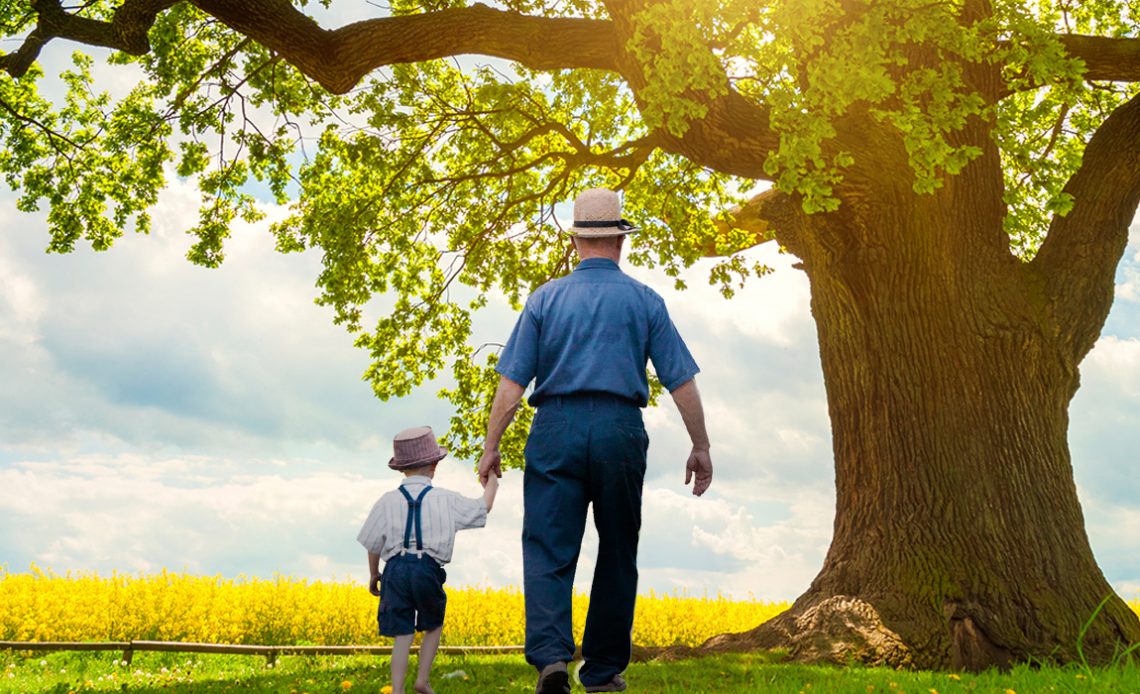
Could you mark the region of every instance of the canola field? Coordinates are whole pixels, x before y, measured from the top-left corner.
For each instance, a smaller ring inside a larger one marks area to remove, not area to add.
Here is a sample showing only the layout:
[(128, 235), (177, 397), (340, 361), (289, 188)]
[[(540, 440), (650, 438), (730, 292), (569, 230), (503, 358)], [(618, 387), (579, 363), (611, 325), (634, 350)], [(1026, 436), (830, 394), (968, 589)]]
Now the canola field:
[[(377, 601), (361, 583), (310, 581), (284, 577), (231, 579), (166, 572), (144, 575), (55, 574), (34, 567), (27, 573), (10, 573), (0, 568), (0, 640), (37, 641), (109, 641), (148, 640), (277, 645), (316, 644), (327, 645), (386, 644), (391, 642), (375, 634)], [(633, 637), (634, 643), (642, 646), (697, 645), (715, 634), (751, 629), (787, 608), (789, 604), (674, 594), (650, 594), (638, 598)], [(443, 635), (444, 645), (518, 645), (524, 643), (524, 606), (522, 592), (516, 588), (448, 588), (447, 620)], [(589, 598), (576, 594), (574, 602), (574, 631), (580, 639)]]

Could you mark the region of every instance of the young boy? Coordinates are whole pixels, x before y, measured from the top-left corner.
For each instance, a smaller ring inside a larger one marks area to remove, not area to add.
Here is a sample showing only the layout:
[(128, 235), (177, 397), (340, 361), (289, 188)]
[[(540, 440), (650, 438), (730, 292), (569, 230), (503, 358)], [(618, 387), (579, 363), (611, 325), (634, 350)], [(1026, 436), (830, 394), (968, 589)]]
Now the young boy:
[[(367, 550), (370, 573), (369, 591), (380, 598), (378, 621), (380, 635), (395, 637), (391, 665), (393, 694), (404, 693), (410, 650), (415, 631), (425, 631), (420, 650), (418, 672), (414, 687), (419, 694), (434, 694), (429, 682), (430, 670), (440, 642), (447, 597), (442, 587), (447, 575), (441, 566), (451, 560), (455, 534), (458, 530), (484, 527), (497, 490), (497, 478), (493, 474), (485, 484), (482, 498), (473, 499), (433, 486), (431, 482), (438, 462), (447, 455), (447, 450), (439, 446), (430, 427), (424, 426), (404, 430), (395, 436), (390, 468), (404, 473), (405, 479), (397, 489), (383, 495), (374, 505), (357, 539)], [(385, 561), (383, 576), (379, 571), (379, 560)]]

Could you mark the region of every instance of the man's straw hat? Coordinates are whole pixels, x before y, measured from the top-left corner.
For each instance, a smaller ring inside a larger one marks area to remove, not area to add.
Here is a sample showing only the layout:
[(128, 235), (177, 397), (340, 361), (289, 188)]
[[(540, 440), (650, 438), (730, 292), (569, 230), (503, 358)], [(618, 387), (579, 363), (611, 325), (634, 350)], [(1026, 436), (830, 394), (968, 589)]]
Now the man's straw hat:
[(584, 191), (574, 201), (574, 219), (573, 228), (567, 233), (583, 238), (599, 238), (621, 236), (637, 231), (638, 227), (621, 218), (621, 202), (616, 192), (601, 187)]

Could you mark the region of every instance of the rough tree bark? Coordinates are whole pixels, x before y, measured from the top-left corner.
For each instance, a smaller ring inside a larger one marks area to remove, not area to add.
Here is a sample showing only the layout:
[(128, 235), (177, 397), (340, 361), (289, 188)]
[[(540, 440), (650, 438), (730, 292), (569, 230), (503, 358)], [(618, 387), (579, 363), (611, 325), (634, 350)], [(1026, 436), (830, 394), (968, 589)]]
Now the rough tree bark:
[(905, 163), (895, 143), (873, 136), (861, 155), (878, 161), (874, 179), (851, 176), (843, 186), (841, 211), (824, 217), (786, 214), (775, 223), (777, 238), (801, 258), (810, 283), (833, 434), (837, 498), (833, 540), (821, 572), (788, 612), (748, 633), (716, 637), (704, 646), (711, 651), (780, 646), (802, 661), (859, 661), (896, 666), (978, 669), (1021, 661), (1077, 661), (1080, 629), (1107, 599), (1081, 644), (1088, 660), (1103, 663), (1140, 637), (1138, 618), (1107, 584), (1092, 555), (1074, 483), (1067, 438), (1069, 402), (1079, 386), (1078, 364), (1093, 345), (1112, 303), (1113, 277), (1140, 194), (1140, 99), (1135, 99), (1112, 115), (1090, 143), (1081, 169), (1067, 188), (1079, 201), (1069, 215), (1054, 222), (1047, 244), (1030, 265), (1013, 258), (1002, 230), (1001, 172), (997, 153), (979, 124), (972, 130), (987, 153), (933, 196), (916, 196), (907, 189)]
[[(1112, 591), (1092, 557), (1075, 488), (1067, 443), (1068, 405), (1079, 384), (1078, 366), (1098, 337), (1112, 300), (1114, 275), (1140, 195), (1140, 101), (1134, 99), (1114, 113), (1095, 134), (1068, 189), (1077, 202), (1068, 216), (1055, 218), (1042, 250), (1031, 264), (1013, 258), (1003, 226), (1001, 163), (985, 122), (975, 122), (961, 134), (985, 153), (933, 195), (914, 195), (905, 151), (883, 125), (853, 115), (840, 125), (834, 149), (855, 152), (857, 164), (837, 191), (843, 206), (833, 214), (805, 216), (795, 197), (770, 191), (743, 208), (736, 222), (754, 230), (759, 244), (773, 235), (799, 257), (810, 281), (834, 443), (837, 497), (834, 537), (821, 572), (789, 611), (750, 632), (713, 638), (703, 650), (782, 647), (802, 661), (857, 661), (903, 666), (977, 669), (1026, 659), (1074, 661), (1081, 627), (1107, 599), (1082, 642), (1091, 662), (1107, 661), (1118, 647), (1140, 641), (1140, 621)], [(234, 0), (193, 0), (195, 5), (279, 54), (332, 92), (344, 92), (377, 66), (469, 52), (497, 55), (540, 69), (587, 67), (614, 70), (638, 93), (646, 82), (639, 65), (623, 48), (636, 2), (606, 2), (610, 20), (547, 19), (476, 6), (363, 22), (327, 32), (284, 0), (251, 4)], [(779, 140), (768, 128), (768, 111), (730, 89), (707, 100), (708, 114), (681, 137), (655, 132), (658, 146), (720, 171), (763, 179), (763, 162)], [(112, 23), (76, 19), (55, 0), (36, 0), (40, 24), (17, 51), (0, 57), (0, 69), (23, 75), (46, 42), (58, 37), (139, 53), (147, 51), (146, 28), (174, 0), (126, 0)], [(1066, 36), (1067, 50), (1086, 59), (1088, 79), (1140, 80), (1140, 40)], [(979, 91), (996, 100), (1008, 93), (995, 68), (979, 78)], [(985, 13), (988, 2), (969, 2), (970, 12)]]

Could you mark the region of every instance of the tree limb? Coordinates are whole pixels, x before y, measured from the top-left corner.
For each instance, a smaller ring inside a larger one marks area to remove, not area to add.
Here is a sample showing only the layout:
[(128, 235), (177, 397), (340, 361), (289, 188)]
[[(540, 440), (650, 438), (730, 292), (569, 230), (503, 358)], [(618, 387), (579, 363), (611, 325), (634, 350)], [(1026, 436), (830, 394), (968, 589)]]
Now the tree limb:
[(734, 230), (742, 230), (752, 233), (751, 241), (727, 252), (717, 248), (716, 243), (711, 243), (702, 248), (703, 257), (720, 257), (774, 240), (789, 248), (798, 247), (796, 235), (803, 225), (803, 214), (799, 204), (793, 197), (774, 188), (770, 188), (759, 193), (740, 205), (734, 207), (727, 211), (730, 220), (719, 219), (716, 224), (721, 240)]
[[(771, 176), (764, 171), (764, 165), (770, 153), (780, 148), (779, 136), (771, 129), (768, 107), (743, 96), (731, 86), (728, 75), (723, 74), (725, 92), (716, 96), (701, 92), (688, 92), (685, 96), (697, 100), (708, 109), (703, 117), (689, 122), (687, 130), (679, 137), (663, 130), (659, 134), (663, 150), (683, 156), (696, 164), (728, 174), (760, 180), (771, 180)], [(636, 13), (656, 0), (604, 0), (604, 4), (619, 35), (626, 39), (633, 36), (637, 30)], [(617, 55), (618, 64), (616, 70), (632, 90), (640, 109), (645, 107), (643, 94), (648, 82), (644, 68), (632, 53), (624, 51)], [(713, 60), (722, 61), (718, 55)]]
[[(717, 219), (716, 226), (721, 236), (727, 236), (731, 230), (736, 229), (747, 231), (753, 235), (752, 247), (775, 239), (772, 222), (764, 214), (765, 205), (771, 202), (778, 193), (775, 189), (768, 189), (754, 196), (747, 201), (728, 210), (727, 215), (731, 221), (724, 219)], [(705, 257), (714, 257), (721, 255), (714, 246), (706, 246), (703, 250)]]
[(367, 74), (378, 67), (466, 54), (480, 54), (516, 61), (530, 68), (544, 70), (575, 68), (615, 69), (620, 45), (611, 23), (601, 20), (528, 16), (515, 12), (496, 10), (481, 4), (414, 15), (378, 18), (354, 23), (335, 30), (326, 30), (286, 0), (263, 0), (255, 4), (238, 0), (192, 0), (196, 6), (234, 29), (276, 52), (330, 92), (340, 94), (350, 90)]
[(160, 12), (178, 3), (181, 0), (126, 0), (115, 12), (112, 21), (106, 22), (87, 18), (67, 12), (59, 0), (34, 0), (32, 5), (38, 17), (36, 26), (17, 51), (0, 57), (0, 68), (16, 78), (23, 76), (37, 58), (42, 47), (53, 38), (62, 38), (90, 45), (112, 48), (134, 55), (143, 55), (151, 50), (147, 34), (155, 19)]
[(770, 153), (779, 150), (779, 137), (770, 127), (769, 108), (751, 101), (731, 88), (726, 95), (704, 101), (709, 110), (703, 118), (691, 122), (683, 136), (677, 137), (665, 131), (658, 133), (662, 149), (683, 156), (697, 164), (728, 174), (758, 180), (774, 180), (763, 168)]
[(15, 78), (22, 77), (27, 71), (37, 58), (42, 47), (51, 37), (45, 37), (38, 27), (30, 32), (22, 44), (16, 51), (0, 56), (0, 69), (5, 71)]
[(1085, 79), (1097, 81), (1116, 81), (1131, 82), (1140, 81), (1140, 38), (1116, 38), (1070, 34), (1060, 36), (1060, 38), (1070, 56), (1081, 58), (1086, 66)]
[(1069, 356), (1079, 362), (1096, 341), (1113, 301), (1115, 270), (1128, 242), (1129, 227), (1140, 201), (1140, 95), (1116, 109), (1095, 133), (1086, 148), (1081, 165), (1063, 190), (1076, 200), (1067, 216), (1054, 216), (1046, 239), (1030, 267), (1042, 280), (1057, 335)]
[[(354, 87), (367, 73), (381, 66), (466, 54), (481, 54), (513, 60), (535, 69), (589, 68), (614, 69), (619, 45), (611, 24), (601, 20), (538, 17), (496, 10), (480, 4), (417, 15), (386, 17), (359, 22), (334, 30), (326, 30), (286, 0), (263, 0), (254, 4), (238, 0), (194, 0), (193, 5), (277, 53), (332, 93), (344, 93)], [(58, 0), (36, 0), (34, 7), (39, 17), (37, 25), (17, 52), (0, 57), (0, 68), (19, 78), (37, 58), (41, 47), (53, 38), (63, 38), (138, 55), (150, 51), (146, 35), (158, 13), (181, 0), (126, 0), (109, 23), (68, 14)]]
[[(286, 0), (262, 0), (254, 4), (240, 0), (190, 0), (195, 6), (277, 54), (332, 93), (345, 93), (357, 85), (364, 76), (378, 67), (466, 54), (478, 54), (509, 59), (538, 70), (589, 68), (612, 70), (622, 75), (635, 91), (644, 86), (640, 66), (624, 51), (621, 30), (625, 17), (615, 21), (574, 18), (549, 18), (493, 9), (482, 4), (421, 14), (371, 19), (328, 31)], [(778, 140), (769, 128), (768, 110), (730, 89), (725, 95), (705, 99), (708, 115), (692, 124), (683, 137), (663, 136), (658, 144), (701, 165), (735, 175), (766, 179), (763, 166), (769, 152), (778, 148)], [(126, 0), (109, 23), (68, 14), (58, 0), (35, 0), (40, 22), (18, 51), (0, 58), (0, 67), (17, 77), (25, 73), (45, 43), (56, 37), (141, 54), (150, 49), (145, 37), (157, 14), (180, 0)]]
[(991, 0), (965, 0), (963, 3), (958, 15), (959, 22), (964, 26), (971, 26), (992, 16), (993, 12), (993, 8)]
[[(1062, 34), (1058, 37), (1070, 57), (1079, 58), (1084, 62), (1086, 68), (1083, 78), (1088, 81), (1140, 82), (1140, 38), (1118, 38), (1072, 34)], [(999, 100), (1019, 90), (1041, 86), (1037, 84), (1006, 84), (1001, 87), (995, 97)], [(1000, 41), (999, 47), (1008, 44)]]

